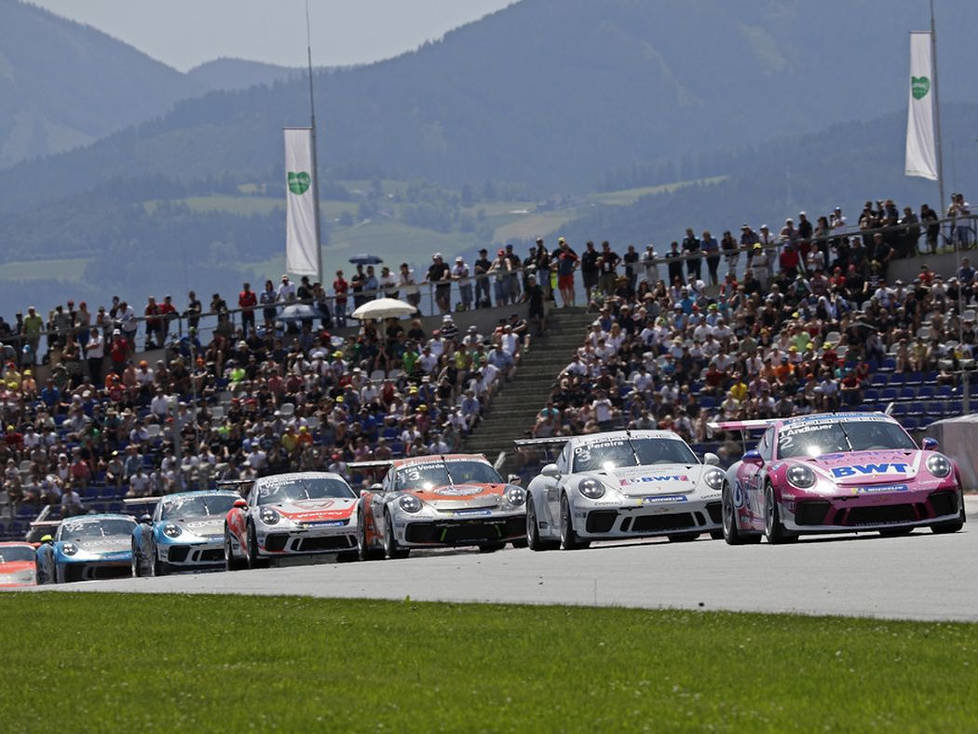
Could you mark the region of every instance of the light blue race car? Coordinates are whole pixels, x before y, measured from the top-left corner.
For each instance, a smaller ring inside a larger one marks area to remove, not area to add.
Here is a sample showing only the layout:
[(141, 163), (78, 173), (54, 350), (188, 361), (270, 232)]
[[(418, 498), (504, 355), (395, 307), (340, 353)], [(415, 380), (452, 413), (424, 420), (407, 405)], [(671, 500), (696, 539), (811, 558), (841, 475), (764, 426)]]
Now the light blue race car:
[(55, 534), (52, 553), (45, 555), (39, 554), (38, 563), (54, 566), (42, 570), (43, 575), (57, 583), (105, 578), (126, 575), (131, 566), (130, 536), (137, 523), (132, 516), (120, 514), (98, 514), (72, 517), (61, 521)]
[[(149, 503), (153, 505), (151, 514), (144, 514), (132, 532), (131, 543), (132, 558), (131, 569), (132, 576), (157, 576), (172, 571), (222, 565), (224, 561), (224, 518), (240, 495), (234, 491), (211, 490), (170, 494), (143, 502), (149, 510)], [(139, 502), (129, 499), (127, 505), (134, 506)]]

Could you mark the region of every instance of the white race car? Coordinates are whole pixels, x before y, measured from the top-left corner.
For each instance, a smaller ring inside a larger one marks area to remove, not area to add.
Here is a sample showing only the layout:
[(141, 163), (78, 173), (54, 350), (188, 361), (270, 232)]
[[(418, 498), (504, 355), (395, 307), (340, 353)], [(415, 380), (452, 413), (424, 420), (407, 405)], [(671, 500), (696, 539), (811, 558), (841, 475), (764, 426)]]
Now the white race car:
[(722, 538), (721, 495), (724, 473), (718, 466), (718, 456), (707, 453), (702, 463), (682, 438), (670, 431), (634, 430), (555, 438), (515, 441), (518, 449), (563, 446), (556, 461), (546, 465), (529, 484), (526, 515), (528, 545), (534, 550), (586, 548), (591, 541), (665, 535), (672, 541), (692, 540), (707, 531), (714, 539)]
[(337, 474), (324, 472), (302, 472), (261, 477), (255, 480), (248, 493), (248, 499), (237, 499), (225, 517), (224, 530), (224, 554), (226, 568), (230, 570), (244, 566), (257, 567), (276, 557), (320, 553), (336, 553), (343, 559), (355, 559), (357, 555), (357, 497), (345, 480)]

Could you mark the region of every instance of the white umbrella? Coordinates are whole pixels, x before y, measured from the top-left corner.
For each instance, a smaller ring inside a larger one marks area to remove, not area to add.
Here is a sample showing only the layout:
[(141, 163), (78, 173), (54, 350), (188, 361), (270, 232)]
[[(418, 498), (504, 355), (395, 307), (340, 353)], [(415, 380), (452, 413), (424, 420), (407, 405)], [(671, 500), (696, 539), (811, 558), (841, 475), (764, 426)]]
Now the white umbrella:
[(279, 321), (292, 321), (309, 320), (322, 316), (310, 304), (293, 304), (284, 307), (278, 317)]
[(356, 309), (351, 315), (358, 320), (379, 320), (413, 315), (417, 311), (416, 307), (401, 300), (389, 298), (383, 298), (369, 301)]

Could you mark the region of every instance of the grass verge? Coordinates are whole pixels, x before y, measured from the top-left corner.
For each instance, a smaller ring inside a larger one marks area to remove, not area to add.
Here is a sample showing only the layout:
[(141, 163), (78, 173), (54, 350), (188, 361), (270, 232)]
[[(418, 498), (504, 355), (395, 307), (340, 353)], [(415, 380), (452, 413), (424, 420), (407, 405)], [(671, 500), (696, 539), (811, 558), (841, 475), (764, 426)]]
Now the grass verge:
[(332, 600), (287, 597), (177, 596), (35, 593), (3, 595), (5, 685), (0, 688), (0, 710), (6, 732), (50, 731), (55, 721), (70, 721), (72, 731), (208, 731), (329, 729), (344, 731), (776, 731), (799, 730), (967, 731), (978, 722), (976, 625), (669, 611)]

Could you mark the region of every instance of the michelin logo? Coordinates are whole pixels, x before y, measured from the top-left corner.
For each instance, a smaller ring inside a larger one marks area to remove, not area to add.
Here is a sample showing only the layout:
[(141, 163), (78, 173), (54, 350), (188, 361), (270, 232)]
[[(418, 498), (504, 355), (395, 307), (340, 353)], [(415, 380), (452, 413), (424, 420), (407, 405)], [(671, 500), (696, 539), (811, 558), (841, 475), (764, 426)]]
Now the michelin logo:
[(843, 478), (859, 476), (886, 474), (904, 474), (908, 472), (909, 465), (905, 463), (881, 463), (879, 464), (866, 464), (838, 467), (832, 469), (832, 473), (835, 478)]

